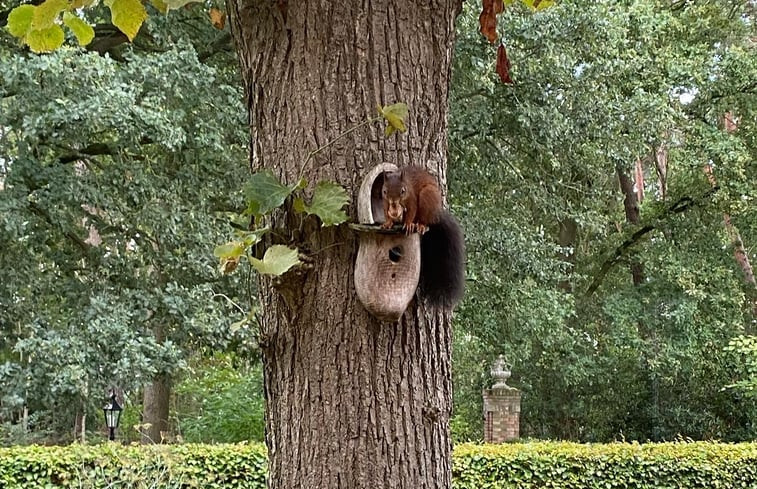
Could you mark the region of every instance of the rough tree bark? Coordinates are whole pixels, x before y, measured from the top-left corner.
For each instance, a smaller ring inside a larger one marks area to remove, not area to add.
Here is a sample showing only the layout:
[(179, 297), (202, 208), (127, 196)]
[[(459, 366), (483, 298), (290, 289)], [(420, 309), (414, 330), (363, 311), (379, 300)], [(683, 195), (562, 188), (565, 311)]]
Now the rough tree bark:
[[(159, 375), (149, 384), (145, 385), (143, 393), (143, 404), (142, 423), (148, 426), (141, 429), (141, 442), (144, 444), (162, 443), (164, 434), (168, 433), (169, 427), (170, 378), (166, 375)], [(156, 339), (159, 343), (163, 343), (166, 338), (165, 330), (163, 326), (156, 326), (152, 329)]]
[[(302, 234), (295, 228), (291, 236), (313, 260), (313, 267), (284, 275), (280, 280), (260, 279), (261, 345), (263, 349), (270, 488), (450, 488), (451, 332), (449, 313), (429, 309), (415, 299), (398, 324), (383, 324), (369, 316), (357, 300), (352, 280), (358, 240), (345, 226), (323, 229), (309, 219)], [(296, 2), (261, 0), (228, 0), (228, 10), (242, 68), (250, 115), (252, 169), (268, 168), (288, 184), (295, 182), (308, 153), (375, 114), (377, 104), (408, 103), (408, 133), (386, 138), (378, 125), (355, 131), (312, 159), (303, 171), (308, 182), (335, 180), (354, 197), (365, 172), (382, 161), (425, 166), (435, 172), (445, 184), (448, 85), (454, 36), (454, 20), (460, 8), (460, 0), (407, 2), (403, 0), (307, 0)], [(287, 224), (291, 215), (275, 215), (273, 225)], [(354, 200), (348, 214), (356, 219)]]
[[(621, 166), (617, 166), (616, 170), (619, 180), (621, 190), (624, 196), (624, 208), (627, 221), (635, 225), (640, 225), (640, 215), (639, 202), (634, 187), (634, 181), (629, 177)], [(642, 284), (644, 280), (644, 271), (642, 263), (632, 256), (630, 266), (632, 276), (633, 284), (637, 286)]]
[(141, 443), (146, 444), (162, 443), (164, 434), (168, 433), (169, 427), (169, 419), (170, 381), (166, 376), (160, 376), (152, 380), (154, 381), (144, 387), (143, 398), (143, 413), (142, 420), (147, 426), (141, 429)]

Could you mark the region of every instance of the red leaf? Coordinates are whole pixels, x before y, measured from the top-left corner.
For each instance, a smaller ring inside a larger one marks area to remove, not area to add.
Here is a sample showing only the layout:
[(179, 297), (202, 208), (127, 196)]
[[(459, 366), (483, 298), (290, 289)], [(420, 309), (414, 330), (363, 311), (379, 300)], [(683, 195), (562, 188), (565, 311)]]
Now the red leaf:
[(488, 39), (490, 43), (494, 43), (497, 39), (496, 24), (496, 5), (500, 5), (500, 13), (503, 6), (503, 0), (483, 0), (483, 6), (482, 11), (479, 17), (480, 28), (480, 32)]
[(225, 25), (226, 16), (224, 12), (219, 9), (215, 8), (211, 8), (209, 12), (210, 19), (213, 26), (218, 29), (222, 31)]
[(511, 65), (509, 60), (507, 56), (506, 50), (504, 44), (500, 44), (497, 52), (497, 56), (496, 71), (500, 77), (502, 83), (508, 84), (512, 84), (514, 83), (510, 76), (510, 69)]

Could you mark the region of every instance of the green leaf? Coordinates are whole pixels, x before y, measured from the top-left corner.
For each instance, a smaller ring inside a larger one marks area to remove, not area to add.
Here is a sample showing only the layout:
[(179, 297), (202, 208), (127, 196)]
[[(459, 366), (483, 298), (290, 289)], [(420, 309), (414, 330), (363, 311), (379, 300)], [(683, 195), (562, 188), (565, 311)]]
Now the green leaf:
[(236, 269), (240, 261), (240, 257), (245, 253), (246, 247), (244, 243), (239, 241), (235, 241), (217, 246), (214, 250), (214, 255), (220, 259), (220, 271), (224, 274), (230, 274)]
[(147, 12), (140, 0), (105, 0), (105, 4), (109, 7), (111, 11), (112, 23), (128, 37), (131, 42), (136, 35), (147, 16)]
[(245, 250), (244, 243), (238, 241), (234, 241), (225, 244), (217, 246), (214, 250), (214, 255), (222, 260), (237, 258), (243, 254)]
[(167, 8), (167, 10), (176, 9), (180, 8), (190, 3), (192, 3), (197, 1), (199, 0), (163, 0)]
[(555, 1), (553, 0), (522, 0), (522, 2), (533, 10), (538, 11), (545, 9), (554, 5)]
[(406, 104), (402, 103), (398, 103), (382, 107), (378, 106), (379, 113), (384, 117), (388, 124), (385, 131), (385, 135), (389, 136), (396, 131), (402, 132), (406, 132), (405, 120), (408, 114), (408, 108)]
[(307, 181), (303, 176), (296, 185), (293, 190), (299, 190), (304, 189), (307, 185), (308, 182)]
[(163, 14), (167, 13), (169, 8), (166, 2), (162, 0), (151, 0), (152, 5), (160, 12)]
[(267, 170), (252, 175), (243, 189), (244, 194), (248, 204), (247, 212), (257, 217), (260, 217), (267, 214), (272, 210), (282, 205), (286, 199), (297, 186), (291, 187), (282, 185), (278, 179), (269, 171)]
[(259, 273), (280, 276), (294, 266), (299, 264), (298, 251), (283, 245), (274, 245), (267, 250), (262, 260), (254, 258), (250, 259), (252, 265)]
[(34, 9), (31, 26), (32, 30), (44, 30), (53, 26), (60, 13), (69, 8), (69, 4), (67, 0), (46, 0)]
[(31, 50), (37, 53), (53, 51), (61, 46), (64, 41), (64, 33), (61, 27), (57, 25), (54, 25), (46, 29), (38, 30), (30, 30), (25, 39)]
[(63, 23), (70, 29), (77, 39), (80, 46), (86, 46), (91, 42), (95, 35), (94, 30), (89, 24), (74, 14), (66, 11), (63, 16)]
[(330, 226), (339, 224), (347, 220), (347, 215), (342, 209), (349, 201), (349, 197), (345, 189), (334, 182), (324, 181), (317, 184), (310, 206), (304, 206), (304, 210), (309, 214), (316, 214), (321, 220), (323, 226)]
[(266, 227), (267, 228), (256, 229), (252, 231), (240, 231), (236, 233), (242, 240), (245, 246), (245, 247), (249, 247), (259, 242), (266, 233), (270, 231), (270, 228)]
[(298, 213), (302, 213), (306, 211), (306, 206), (304, 200), (300, 197), (297, 198), (293, 200), (293, 210)]
[(14, 36), (20, 38), (24, 37), (31, 28), (32, 20), (35, 11), (35, 7), (31, 5), (22, 5), (13, 9), (10, 13), (7, 20), (8, 28), (9, 32)]

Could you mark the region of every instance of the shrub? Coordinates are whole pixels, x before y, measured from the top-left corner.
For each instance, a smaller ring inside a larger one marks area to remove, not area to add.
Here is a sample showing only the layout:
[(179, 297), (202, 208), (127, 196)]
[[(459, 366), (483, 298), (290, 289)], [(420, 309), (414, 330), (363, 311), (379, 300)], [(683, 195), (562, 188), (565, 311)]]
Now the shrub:
[[(526, 442), (502, 445), (462, 445), (455, 448), (452, 467), (454, 489), (557, 488), (565, 489), (624, 488), (634, 489), (757, 488), (757, 443), (729, 444), (709, 442), (646, 444), (584, 444), (553, 442)], [(78, 488), (83, 489), (182, 489), (198, 487), (210, 489), (265, 488), (266, 454), (264, 446), (256, 444), (141, 446), (135, 445), (125, 446), (110, 443), (94, 446), (43, 447), (39, 446), (0, 448), (0, 488), (16, 489)]]
[(557, 488), (568, 489), (621, 488), (667, 489), (680, 488), (757, 488), (757, 443), (731, 444), (709, 442), (580, 444), (563, 442), (532, 442), (500, 445), (463, 445), (456, 447), (453, 460), (454, 489)]
[(11, 489), (75, 488), (88, 489), (102, 488), (115, 489), (175, 489), (192, 487), (234, 489), (265, 489), (266, 455), (264, 446), (259, 444), (211, 445), (181, 445), (125, 446), (109, 443), (95, 446), (76, 445), (48, 447), (37, 446), (0, 448), (0, 487)]

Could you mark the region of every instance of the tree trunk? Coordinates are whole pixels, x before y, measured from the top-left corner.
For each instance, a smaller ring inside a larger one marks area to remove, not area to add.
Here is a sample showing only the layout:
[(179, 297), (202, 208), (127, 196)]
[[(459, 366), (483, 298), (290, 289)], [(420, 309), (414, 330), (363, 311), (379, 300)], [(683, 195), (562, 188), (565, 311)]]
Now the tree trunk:
[(143, 396), (143, 413), (142, 420), (143, 424), (149, 425), (141, 429), (141, 442), (144, 444), (154, 444), (161, 443), (168, 432), (169, 428), (169, 410), (170, 388), (170, 379), (166, 376), (160, 376), (154, 379), (152, 383), (145, 386)]
[[(624, 195), (624, 205), (626, 220), (635, 225), (640, 225), (640, 215), (639, 202), (634, 187), (634, 181), (627, 175), (622, 167), (618, 166), (616, 170), (619, 180), (621, 190)], [(633, 284), (637, 286), (642, 284), (644, 280), (644, 273), (643, 264), (632, 254), (631, 259), (630, 268), (632, 276)]]
[[(313, 259), (313, 267), (286, 274), (278, 280), (260, 279), (261, 343), (263, 350), (266, 404), (266, 440), (270, 455), (270, 488), (450, 488), (451, 332), (449, 315), (414, 301), (398, 323), (381, 323), (367, 314), (357, 299), (352, 281), (358, 240), (346, 227), (322, 228), (310, 218), (302, 228), (289, 231), (289, 238)], [(424, 166), (437, 173), (443, 186), (446, 175), (447, 99), (455, 20), (460, 0), (413, 2), (398, 0), (269, 1), (255, 0), (229, 0), (228, 9), (242, 67), (251, 119), (251, 168), (269, 168), (287, 184), (295, 183), (308, 154), (376, 113), (376, 105), (406, 102), (410, 109), (407, 133), (385, 138), (378, 124), (355, 131), (315, 156), (303, 170), (307, 181), (335, 180), (354, 197), (367, 170), (383, 161)], [(295, 221), (282, 213), (269, 223), (281, 227)], [(354, 199), (348, 213), (356, 219)]]
[[(734, 257), (743, 274), (744, 280), (749, 288), (750, 293), (748, 299), (751, 303), (752, 315), (757, 318), (757, 281), (755, 277), (754, 271), (749, 259), (749, 256), (739, 231), (733, 224), (730, 214), (726, 212), (723, 215), (723, 220), (726, 231), (731, 241)], [(713, 172), (712, 166), (706, 164), (703, 168), (709, 182), (713, 187), (717, 187), (717, 181)], [(736, 130), (735, 122), (733, 122), (733, 118), (726, 115), (725, 122), (725, 128), (732, 130)], [(749, 328), (747, 332), (751, 333), (753, 329)]]
[(86, 443), (86, 415), (83, 411), (78, 411), (75, 416), (74, 428), (73, 433), (74, 442), (78, 441), (83, 444)]
[[(169, 431), (170, 378), (166, 375), (158, 375), (152, 382), (144, 387), (143, 398), (143, 403), (142, 424), (147, 425), (140, 430), (142, 444), (160, 444)], [(157, 342), (162, 344), (166, 339), (165, 328), (161, 325), (157, 325), (153, 327), (153, 333)]]

